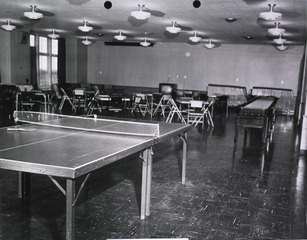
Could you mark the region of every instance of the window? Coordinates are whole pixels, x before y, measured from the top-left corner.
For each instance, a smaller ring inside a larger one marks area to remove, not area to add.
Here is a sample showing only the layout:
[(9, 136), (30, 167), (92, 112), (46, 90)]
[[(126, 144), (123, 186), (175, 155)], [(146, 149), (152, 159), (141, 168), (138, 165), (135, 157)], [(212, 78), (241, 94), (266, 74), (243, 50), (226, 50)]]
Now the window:
[(38, 85), (39, 89), (45, 90), (49, 90), (51, 89), (51, 85), (55, 83), (58, 83), (58, 40), (54, 39), (50, 39), (46, 37), (38, 36), (38, 42), (37, 40), (38, 50), (38, 58), (37, 56), (38, 63)]

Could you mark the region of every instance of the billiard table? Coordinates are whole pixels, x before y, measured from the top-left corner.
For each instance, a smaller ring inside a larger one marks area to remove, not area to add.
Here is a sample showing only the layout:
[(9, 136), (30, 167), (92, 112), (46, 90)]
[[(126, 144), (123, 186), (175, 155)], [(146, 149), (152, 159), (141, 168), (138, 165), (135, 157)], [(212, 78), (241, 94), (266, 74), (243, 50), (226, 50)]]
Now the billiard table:
[(255, 128), (262, 129), (262, 142), (265, 143), (268, 137), (273, 133), (273, 129), (275, 120), (276, 105), (278, 101), (278, 97), (268, 96), (260, 96), (253, 98), (245, 103), (238, 106), (237, 110), (237, 114), (235, 124), (235, 136), (234, 140), (237, 141), (238, 137), (239, 127), (247, 128)]

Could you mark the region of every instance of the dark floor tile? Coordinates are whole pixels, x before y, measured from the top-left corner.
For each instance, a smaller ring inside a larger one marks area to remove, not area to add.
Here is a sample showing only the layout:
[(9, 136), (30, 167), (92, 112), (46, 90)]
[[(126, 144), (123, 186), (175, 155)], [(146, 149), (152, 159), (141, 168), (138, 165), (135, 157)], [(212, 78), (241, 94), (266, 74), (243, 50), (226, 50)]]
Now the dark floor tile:
[[(144, 220), (139, 220), (140, 202), (141, 170), (142, 162), (136, 154), (94, 172), (81, 193), (76, 209), (76, 239), (91, 239), (104, 240), (108, 238), (170, 238), (187, 237), (191, 240), (216, 239), (234, 239), (238, 240), (263, 239), (302, 239), (307, 238), (305, 210), (307, 197), (306, 177), (307, 175), (306, 156), (299, 153), (295, 121), (292, 117), (278, 116), (271, 142), (267, 146), (261, 143), (259, 131), (240, 131), (237, 144), (234, 143), (234, 122), (235, 116), (232, 112), (227, 119), (223, 114), (214, 116), (215, 128), (193, 129), (188, 135), (188, 148), (187, 181), (185, 185), (180, 184), (181, 170), (177, 163), (181, 163), (182, 143), (178, 137), (154, 146), (151, 210), (151, 215)], [(50, 239), (65, 240), (65, 196), (44, 176), (32, 175), (31, 196), (22, 202), (17, 197), (16, 173), (0, 170), (0, 239), (44, 240)], [(77, 183), (79, 188), (82, 180)], [(63, 180), (59, 179), (63, 185)]]

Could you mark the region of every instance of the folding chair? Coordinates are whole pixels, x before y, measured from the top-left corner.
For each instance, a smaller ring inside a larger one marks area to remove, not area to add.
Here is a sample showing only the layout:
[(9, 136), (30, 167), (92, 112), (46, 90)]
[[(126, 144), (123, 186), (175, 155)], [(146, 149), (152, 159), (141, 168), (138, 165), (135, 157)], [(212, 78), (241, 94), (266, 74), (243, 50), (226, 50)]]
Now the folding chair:
[(169, 98), (170, 105), (171, 103), (171, 108), (170, 113), (169, 113), (167, 118), (166, 121), (167, 122), (169, 123), (172, 122), (174, 115), (176, 114), (181, 122), (184, 124), (186, 124), (186, 122), (183, 116), (181, 111), (178, 107), (174, 100), (171, 98), (170, 100)]
[(213, 127), (214, 127), (214, 125), (212, 120), (211, 115), (209, 110), (212, 103), (211, 101), (205, 102), (198, 100), (191, 100), (188, 110), (188, 115), (187, 122), (195, 126), (196, 127), (200, 122), (202, 125), (202, 130), (204, 127), (204, 119), (206, 116), (207, 123)]
[(212, 114), (213, 104), (214, 102), (210, 100), (209, 100), (205, 102), (204, 103), (204, 114), (207, 120), (207, 123), (213, 127), (214, 127), (214, 123), (213, 122), (211, 112)]
[(100, 111), (102, 114), (104, 110), (108, 110), (108, 109), (110, 105), (111, 100), (111, 96), (106, 94), (98, 94), (96, 97), (97, 103), (99, 106)]
[(153, 114), (154, 115), (159, 111), (157, 110), (161, 109), (161, 113), (165, 119), (165, 111), (167, 108), (171, 109), (171, 107), (169, 101), (171, 99), (171, 95), (162, 95), (162, 96)]
[(84, 111), (86, 108), (87, 98), (86, 94), (86, 90), (82, 88), (78, 88), (73, 90), (73, 97), (72, 101), (74, 106), (75, 106), (76, 109), (81, 109), (82, 107)]
[(63, 92), (62, 100), (59, 106), (59, 110), (62, 111), (62, 109), (66, 101), (68, 101), (74, 111), (76, 111), (76, 109), (70, 98), (67, 94), (63, 88), (61, 88), (62, 94)]
[(130, 112), (131, 117), (137, 119), (136, 113), (138, 112), (142, 114), (140, 115), (143, 116), (143, 115), (139, 106), (140, 103), (142, 99), (140, 96), (135, 96), (135, 94), (132, 98), (132, 101), (131, 106), (127, 107), (126, 105), (125, 110), (126, 110)]
[(99, 90), (97, 90), (94, 95), (90, 100), (86, 108), (87, 114), (88, 115), (92, 115), (95, 109), (96, 110), (99, 112), (101, 112), (101, 109), (99, 108), (99, 104), (97, 99), (96, 98), (99, 93)]
[(150, 107), (148, 99), (146, 94), (142, 93), (135, 93), (136, 98), (137, 97), (140, 97), (141, 99), (139, 103), (138, 102), (138, 107), (144, 118), (146, 115), (146, 113), (151, 113), (150, 111)]

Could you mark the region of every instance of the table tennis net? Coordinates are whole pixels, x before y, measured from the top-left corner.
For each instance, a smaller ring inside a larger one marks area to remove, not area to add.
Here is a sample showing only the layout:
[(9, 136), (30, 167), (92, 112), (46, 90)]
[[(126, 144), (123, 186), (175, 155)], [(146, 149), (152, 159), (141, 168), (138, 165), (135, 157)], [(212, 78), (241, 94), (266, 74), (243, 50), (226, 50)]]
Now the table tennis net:
[(74, 116), (40, 112), (26, 111), (14, 111), (14, 118), (16, 122), (24, 123), (28, 123), (36, 125), (41, 125), (50, 127), (70, 129), (82, 131), (87, 131), (105, 133), (120, 134), (127, 135), (140, 136), (155, 137), (159, 136), (159, 123), (151, 123), (131, 121), (127, 121), (110, 119), (90, 117)]

